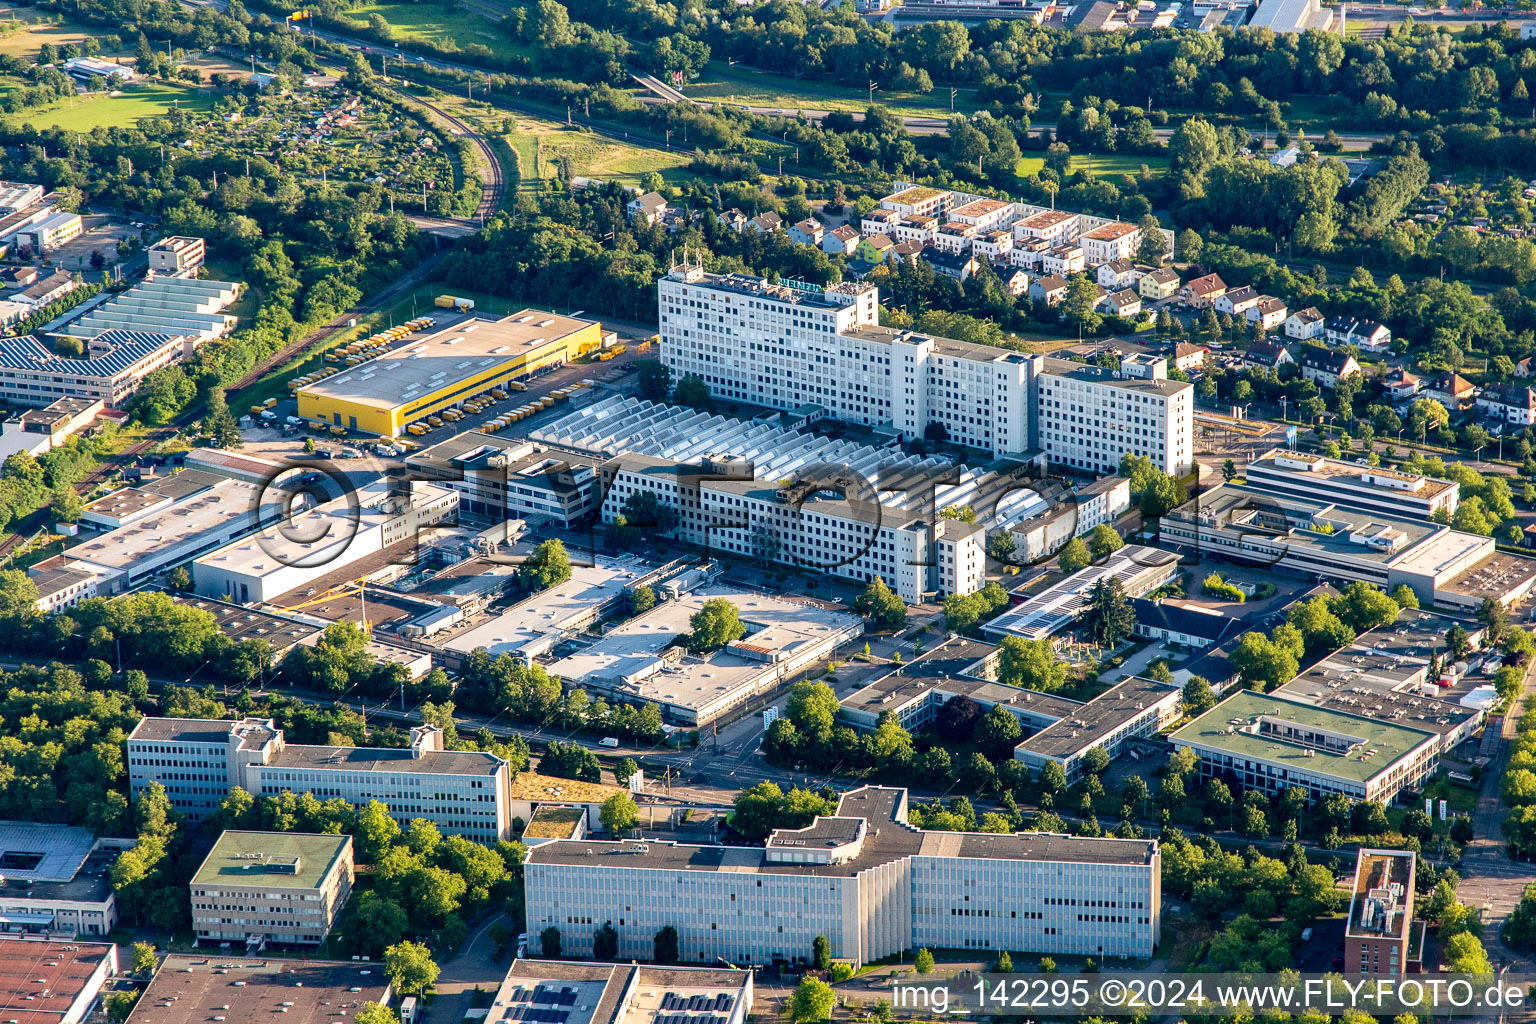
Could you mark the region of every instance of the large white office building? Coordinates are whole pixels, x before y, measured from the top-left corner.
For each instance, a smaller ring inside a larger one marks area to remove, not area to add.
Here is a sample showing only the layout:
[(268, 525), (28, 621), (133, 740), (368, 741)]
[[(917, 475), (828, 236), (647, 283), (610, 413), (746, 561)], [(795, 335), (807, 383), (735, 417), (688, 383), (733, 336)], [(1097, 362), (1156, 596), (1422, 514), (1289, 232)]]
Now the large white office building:
[(1054, 461), (1093, 472), (1112, 471), (1126, 452), (1147, 456), (1167, 472), (1183, 472), (1193, 458), (1193, 390), (1190, 384), (1169, 380), (1162, 360), (1129, 360), (1114, 370), (879, 326), (877, 286), (854, 282), (828, 286), (777, 284), (746, 275), (709, 273), (695, 265), (679, 265), (659, 282), (660, 357), (676, 375), (697, 374), (721, 397), (784, 410), (817, 405), (834, 418), (864, 425), (889, 426), (910, 440), (940, 429), (947, 439), (1000, 456), (1042, 450)]
[(1150, 957), (1160, 927), (1160, 855), (1156, 841), (1068, 837), (1044, 833), (987, 834), (920, 831), (908, 824), (906, 790), (869, 786), (842, 795), (836, 816), (818, 818), (804, 829), (775, 831), (763, 848), (574, 840), (546, 842), (530, 850), (525, 864), (527, 933), (557, 928), (566, 954), (591, 955), (594, 931), (607, 922), (618, 932), (618, 959), (649, 957), (656, 932), (669, 925), (677, 930), (683, 960), (758, 964), (806, 959), (817, 936), (827, 936), (833, 957), (866, 963), (916, 947), (1016, 951), (1106, 957)]
[(412, 729), (409, 749), (288, 745), (273, 721), (252, 718), (236, 721), (145, 717), (128, 738), (128, 763), (131, 792), (135, 795), (157, 781), (165, 788), (173, 807), (195, 823), (210, 815), (232, 788), (240, 787), (257, 797), (285, 792), (310, 793), (322, 800), (339, 797), (358, 807), (379, 800), (402, 827), (415, 817), (432, 821), (444, 832), (486, 843), (512, 838), (509, 802), (510, 770), (507, 762), (489, 753), (444, 750), (441, 730), (424, 725)]

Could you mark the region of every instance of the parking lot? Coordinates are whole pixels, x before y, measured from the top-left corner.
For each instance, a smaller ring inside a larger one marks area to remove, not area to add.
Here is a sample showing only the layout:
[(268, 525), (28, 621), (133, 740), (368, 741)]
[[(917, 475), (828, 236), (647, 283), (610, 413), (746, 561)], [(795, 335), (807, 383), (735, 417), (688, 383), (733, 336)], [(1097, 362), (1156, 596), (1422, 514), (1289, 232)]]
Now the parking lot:
[(70, 271), (89, 271), (91, 253), (99, 251), (109, 265), (118, 262), (118, 244), (120, 240), (139, 237), (142, 230), (105, 215), (83, 215), (82, 220), (84, 229), (81, 235), (48, 252), (49, 257), (58, 268)]

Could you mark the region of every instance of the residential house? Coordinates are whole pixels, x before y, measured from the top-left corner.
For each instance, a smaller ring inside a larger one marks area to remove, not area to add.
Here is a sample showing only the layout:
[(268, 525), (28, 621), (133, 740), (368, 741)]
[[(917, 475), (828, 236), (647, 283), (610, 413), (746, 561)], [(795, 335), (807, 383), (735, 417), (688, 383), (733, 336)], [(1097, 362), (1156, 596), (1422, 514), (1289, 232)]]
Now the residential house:
[(1334, 317), (1327, 322), (1325, 332), (1327, 342), (1331, 345), (1356, 345), (1360, 350), (1374, 353), (1384, 351), (1390, 344), (1392, 337), (1390, 330), (1386, 326), (1374, 321), (1350, 317)]
[(782, 218), (776, 213), (769, 210), (752, 218), (747, 225), (750, 229), (760, 234), (769, 234), (782, 229)]
[(740, 208), (733, 208), (717, 214), (718, 220), (727, 227), (738, 233), (745, 232), (750, 219)]
[(1404, 369), (1398, 369), (1382, 377), (1380, 382), (1386, 394), (1395, 402), (1404, 402), (1412, 399), (1422, 391), (1424, 385), (1422, 379)]
[(1005, 264), (993, 264), (993, 269), (1009, 293), (1016, 298), (1023, 296), (1027, 292), (1031, 277), (1024, 271)]
[(1265, 295), (1260, 297), (1258, 302), (1246, 310), (1245, 315), (1250, 324), (1256, 323), (1266, 332), (1271, 331), (1281, 326), (1287, 319), (1288, 310), (1283, 300), (1272, 296)]
[(1477, 391), (1473, 384), (1454, 372), (1447, 371), (1439, 374), (1425, 382), (1424, 396), (1438, 402), (1448, 410), (1454, 411), (1466, 408), (1471, 404)]
[(1514, 364), (1514, 376), (1521, 378), (1530, 378), (1536, 371), (1536, 361), (1531, 357), (1527, 357), (1520, 360)]
[(1182, 303), (1195, 308), (1205, 308), (1213, 306), (1216, 300), (1226, 293), (1226, 285), (1218, 275), (1210, 274), (1187, 281), (1178, 293)]
[(1298, 340), (1307, 340), (1320, 337), (1324, 334), (1324, 318), (1316, 307), (1307, 307), (1289, 315), (1284, 322), (1284, 332), (1287, 337)]
[(1187, 372), (1203, 369), (1210, 350), (1205, 346), (1182, 341), (1175, 346), (1174, 358), (1173, 362), (1176, 369)]
[(1243, 368), (1256, 368), (1278, 370), (1282, 367), (1296, 362), (1289, 348), (1282, 342), (1265, 339), (1254, 342), (1242, 356)]
[(820, 249), (829, 254), (851, 256), (856, 252), (860, 239), (860, 233), (848, 225), (842, 225), (824, 233), (820, 242)]
[(856, 252), (859, 257), (874, 263), (883, 263), (889, 257), (895, 245), (884, 233), (876, 233), (859, 240), (856, 246)]
[(1142, 308), (1142, 298), (1134, 288), (1127, 287), (1119, 290), (1110, 292), (1102, 297), (1097, 304), (1098, 308), (1105, 314), (1126, 317), (1133, 317), (1138, 315)]
[(629, 200), (626, 208), (629, 222), (652, 226), (662, 223), (670, 209), (664, 197), (655, 192), (649, 192)]
[(1076, 244), (1066, 244), (1051, 248), (1041, 255), (1040, 268), (1045, 274), (1065, 276), (1080, 272), (1084, 269), (1085, 259), (1083, 247)]
[(1263, 296), (1258, 293), (1250, 286), (1243, 286), (1223, 292), (1212, 301), (1216, 312), (1229, 314), (1234, 317), (1245, 316), (1248, 310), (1257, 304)]
[(931, 246), (924, 248), (922, 255), (924, 259), (932, 265), (936, 273), (963, 281), (967, 280), (980, 265), (978, 260), (970, 253), (958, 254), (943, 251)]
[(1097, 281), (1100, 286), (1112, 292), (1125, 288), (1134, 287), (1142, 275), (1130, 259), (1122, 258), (1101, 264), (1097, 271)]
[(1304, 346), (1299, 361), (1304, 378), (1315, 381), (1321, 388), (1334, 388), (1341, 378), (1361, 374), (1361, 368), (1353, 356), (1340, 350), (1323, 349), (1313, 346)]
[(1476, 399), (1476, 406), (1490, 417), (1507, 423), (1525, 426), (1536, 424), (1536, 392), (1529, 387), (1505, 384), (1492, 384), (1484, 387)]
[(915, 264), (920, 257), (923, 249), (923, 244), (916, 240), (909, 240), (895, 243), (890, 251), (888, 258), (903, 261), (909, 264)]
[(1029, 297), (1036, 302), (1043, 302), (1048, 306), (1054, 306), (1058, 304), (1064, 299), (1067, 287), (1066, 279), (1060, 275), (1050, 274), (1035, 279), (1029, 286)]
[(820, 222), (813, 218), (807, 218), (792, 225), (788, 231), (789, 238), (796, 243), (816, 247), (820, 247), (823, 238), (824, 228)]
[(1140, 230), (1136, 225), (1122, 222), (1114, 222), (1094, 229), (1080, 236), (1086, 262), (1093, 267), (1118, 259), (1129, 259), (1135, 255), (1140, 239)]
[(1143, 275), (1138, 283), (1138, 288), (1144, 300), (1155, 301), (1169, 298), (1178, 292), (1180, 281), (1177, 272), (1170, 268), (1164, 267), (1155, 269)]

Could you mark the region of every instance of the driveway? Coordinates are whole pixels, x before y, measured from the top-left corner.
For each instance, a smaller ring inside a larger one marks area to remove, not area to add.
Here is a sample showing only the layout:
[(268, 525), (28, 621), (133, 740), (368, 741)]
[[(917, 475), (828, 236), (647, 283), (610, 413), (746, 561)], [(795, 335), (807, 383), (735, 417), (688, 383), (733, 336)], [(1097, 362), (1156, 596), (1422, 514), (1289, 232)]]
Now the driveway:
[(510, 963), (510, 955), (499, 960), (494, 957), (494, 944), (489, 934), (492, 925), (500, 920), (511, 931), (521, 930), (521, 924), (508, 915), (500, 914), (487, 918), (478, 925), (453, 959), (442, 964), (437, 986), (437, 995), (426, 1012), (425, 1024), (459, 1024), (471, 1009), (476, 991), (495, 991), (505, 976)]

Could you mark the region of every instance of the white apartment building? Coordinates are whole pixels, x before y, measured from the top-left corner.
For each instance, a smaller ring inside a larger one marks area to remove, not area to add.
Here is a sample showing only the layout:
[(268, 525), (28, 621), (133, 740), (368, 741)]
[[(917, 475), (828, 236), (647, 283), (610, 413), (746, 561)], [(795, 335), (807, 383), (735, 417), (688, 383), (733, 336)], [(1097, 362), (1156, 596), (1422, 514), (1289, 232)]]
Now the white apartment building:
[(339, 797), (358, 807), (379, 800), (403, 827), (413, 818), (428, 818), (444, 832), (486, 843), (512, 838), (509, 804), (510, 769), (506, 761), (487, 753), (444, 750), (441, 730), (428, 726), (413, 727), (409, 749), (288, 745), (273, 721), (251, 718), (236, 720), (142, 718), (127, 741), (130, 788), (134, 796), (156, 781), (163, 785), (174, 808), (195, 823), (210, 815), (232, 788), (240, 787), (256, 797), (284, 792), (311, 793), (321, 800)]
[(1062, 211), (1042, 210), (1015, 222), (1012, 227), (1016, 243), (1023, 243), (1029, 240), (1040, 240), (1054, 246), (1075, 240), (1079, 233), (1080, 215)]
[(1119, 259), (1129, 259), (1135, 256), (1140, 240), (1140, 230), (1136, 225), (1122, 222), (1115, 222), (1097, 227), (1082, 234), (1079, 240), (1083, 248), (1085, 261), (1092, 267)]
[[(1181, 475), (1193, 460), (1193, 385), (1167, 379), (1165, 367), (1128, 367), (1124, 361), (1119, 371), (1046, 357), (1039, 380), (1037, 405), (1038, 443), (1052, 462), (1101, 473), (1114, 472), (1126, 453), (1148, 456), (1161, 471)], [(1151, 375), (1144, 377), (1130, 375), (1143, 372)]]
[(867, 786), (842, 795), (836, 816), (818, 818), (804, 829), (775, 831), (762, 848), (688, 846), (667, 842), (552, 841), (530, 849), (525, 867), (527, 933), (558, 928), (565, 953), (590, 956), (595, 928), (607, 923), (617, 931), (619, 959), (648, 957), (659, 929), (674, 927), (685, 960), (764, 964), (807, 959), (817, 935), (828, 938), (833, 958), (866, 963), (916, 947), (1014, 951), (1104, 957), (1152, 956), (1160, 926), (1160, 854), (1153, 840), (1089, 839), (1042, 833), (994, 834), (924, 832), (908, 824), (906, 790)]

